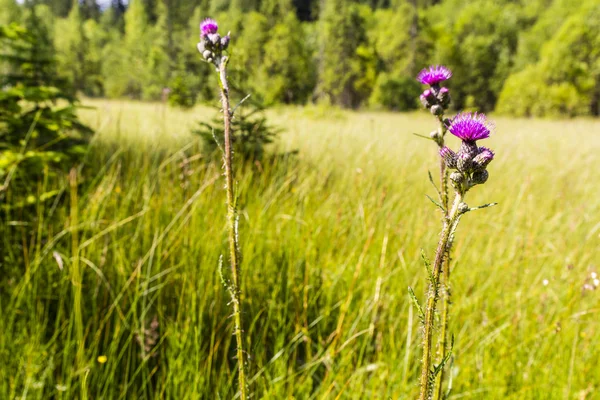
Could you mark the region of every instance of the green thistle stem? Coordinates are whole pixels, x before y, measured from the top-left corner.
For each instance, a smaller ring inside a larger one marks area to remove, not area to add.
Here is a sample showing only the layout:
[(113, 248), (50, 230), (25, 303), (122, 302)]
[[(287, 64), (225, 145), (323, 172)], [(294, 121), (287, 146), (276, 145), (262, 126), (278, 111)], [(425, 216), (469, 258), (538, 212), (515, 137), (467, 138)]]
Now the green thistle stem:
[(456, 193), (452, 208), (448, 214), (444, 219), (444, 223), (441, 235), (439, 240), (431, 273), (432, 277), (429, 287), (427, 295), (423, 336), (423, 346), (422, 369), (420, 383), (420, 393), (419, 400), (428, 400), (431, 398), (432, 386), (431, 374), (432, 370), (432, 354), (433, 352), (432, 339), (434, 327), (434, 320), (439, 292), (439, 280), (444, 262), (449, 251), (449, 242), (451, 234), (461, 214), (459, 207), (462, 201), (462, 194)]
[[(449, 310), (451, 302), (450, 277), (450, 255), (449, 251), (447, 257), (445, 257), (442, 269), (443, 279), (442, 288), (442, 315), (440, 340), (438, 343), (438, 363), (445, 359), (448, 349), (448, 332)], [(448, 171), (445, 160), (441, 158), (440, 164), (441, 198), (442, 204), (446, 210), (445, 218), (448, 218), (448, 203), (449, 199), (448, 192)], [(439, 400), (443, 400), (443, 384), (445, 368), (442, 368), (436, 381), (435, 398)], [(439, 118), (440, 124), (440, 131), (442, 139), (442, 144), (439, 148), (445, 146), (444, 139), (447, 128), (443, 122), (443, 116)]]
[(241, 400), (246, 400), (248, 391), (246, 379), (245, 363), (241, 311), (241, 290), (240, 263), (238, 249), (239, 249), (236, 225), (237, 212), (234, 195), (233, 162), (233, 158), (231, 128), (231, 115), (229, 97), (229, 90), (226, 71), (227, 60), (224, 56), (219, 65), (221, 97), (224, 119), (224, 163), (226, 183), (227, 226), (232, 279), (231, 286), (229, 290), (231, 295), (233, 308), (234, 326), (237, 348), (238, 374), (238, 379), (240, 395)]

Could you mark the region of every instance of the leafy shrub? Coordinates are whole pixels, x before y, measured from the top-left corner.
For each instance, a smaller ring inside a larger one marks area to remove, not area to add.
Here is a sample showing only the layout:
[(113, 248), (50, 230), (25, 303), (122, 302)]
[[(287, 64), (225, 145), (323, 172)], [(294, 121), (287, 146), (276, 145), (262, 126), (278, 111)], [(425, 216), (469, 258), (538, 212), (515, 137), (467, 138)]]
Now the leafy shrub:
[(412, 77), (393, 77), (385, 73), (381, 73), (378, 77), (372, 94), (370, 98), (370, 104), (376, 107), (381, 107), (397, 111), (413, 110), (417, 108), (418, 104), (416, 100), (419, 96), (421, 88), (420, 84)]

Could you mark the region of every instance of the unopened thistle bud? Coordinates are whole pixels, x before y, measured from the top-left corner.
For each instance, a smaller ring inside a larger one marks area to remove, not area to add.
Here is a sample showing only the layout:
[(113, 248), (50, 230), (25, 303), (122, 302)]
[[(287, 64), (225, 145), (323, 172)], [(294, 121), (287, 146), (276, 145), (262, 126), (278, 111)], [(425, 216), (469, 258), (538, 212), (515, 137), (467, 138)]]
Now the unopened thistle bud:
[(456, 166), (458, 170), (464, 173), (469, 173), (472, 168), (473, 164), (472, 157), (467, 153), (463, 152), (459, 152), (457, 155), (457, 159)]
[(479, 149), (474, 141), (465, 141), (463, 140), (460, 147), (459, 146), (458, 155), (465, 154), (472, 160), (479, 153)]
[(440, 116), (443, 115), (444, 110), (442, 106), (435, 104), (437, 105), (433, 105), (430, 110), (432, 114), (436, 116)]
[(479, 170), (474, 172), (472, 176), (472, 183), (473, 185), (486, 183), (485, 182), (489, 179), (489, 175), (488, 171), (484, 169), (485, 170)]
[(451, 100), (448, 88), (444, 87), (442, 87), (439, 91), (437, 95), (437, 99), (439, 103), (444, 109), (448, 108), (449, 105)]
[(432, 90), (430, 89), (426, 89), (420, 96), (420, 100), (424, 107), (428, 109), (432, 107), (436, 102), (436, 97)]
[(451, 183), (455, 190), (462, 193), (463, 189), (463, 185), (465, 182), (465, 178), (463, 174), (459, 172), (452, 172), (449, 177), (451, 182)]
[(221, 38), (221, 45), (222, 49), (226, 50), (228, 46), (230, 41), (230, 37), (229, 34)]
[(457, 168), (457, 156), (455, 152), (449, 148), (445, 146), (439, 150), (440, 155), (444, 160), (448, 168), (455, 169)]
[(479, 149), (479, 153), (475, 157), (473, 160), (474, 166), (476, 169), (485, 169), (489, 163), (493, 160), (494, 156), (494, 153), (489, 149), (484, 147), (480, 147)]

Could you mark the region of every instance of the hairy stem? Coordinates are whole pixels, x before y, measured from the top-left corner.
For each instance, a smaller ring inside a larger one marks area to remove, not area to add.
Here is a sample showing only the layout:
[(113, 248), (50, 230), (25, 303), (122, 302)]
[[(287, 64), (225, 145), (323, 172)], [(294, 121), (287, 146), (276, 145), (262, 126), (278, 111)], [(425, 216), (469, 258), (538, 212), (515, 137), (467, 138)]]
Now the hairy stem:
[[(442, 315), (440, 339), (438, 343), (438, 363), (445, 359), (448, 349), (448, 344), (447, 340), (448, 334), (448, 325), (451, 300), (450, 277), (450, 255), (448, 249), (448, 253), (444, 260), (442, 268), (443, 279), (442, 288)], [(445, 217), (448, 218), (448, 203), (449, 199), (448, 192), (448, 171), (445, 160), (441, 158), (440, 163), (441, 201), (446, 211)], [(442, 368), (436, 381), (435, 398), (439, 400), (443, 400), (443, 384), (445, 368)], [(440, 118), (440, 133), (444, 139), (446, 130), (442, 115)], [(442, 148), (444, 145), (443, 138), (442, 140)]]
[(449, 251), (448, 245), (451, 233), (460, 215), (459, 206), (462, 201), (462, 195), (457, 193), (451, 210), (444, 219), (444, 224), (438, 244), (431, 273), (432, 276), (427, 295), (423, 336), (423, 347), (422, 368), (420, 384), (420, 400), (429, 400), (432, 391), (430, 375), (432, 370), (432, 354), (433, 350), (432, 341), (436, 308), (438, 298), (439, 280), (444, 262)]
[(237, 347), (238, 377), (240, 396), (242, 400), (247, 400), (247, 386), (245, 368), (245, 357), (243, 339), (241, 311), (241, 286), (237, 229), (237, 213), (234, 195), (234, 183), (231, 125), (231, 116), (229, 98), (229, 89), (227, 79), (226, 69), (227, 59), (225, 58), (219, 63), (219, 69), (221, 88), (221, 97), (224, 119), (224, 163), (226, 182), (226, 191), (227, 219), (228, 237), (232, 279), (230, 291), (233, 307), (234, 327)]

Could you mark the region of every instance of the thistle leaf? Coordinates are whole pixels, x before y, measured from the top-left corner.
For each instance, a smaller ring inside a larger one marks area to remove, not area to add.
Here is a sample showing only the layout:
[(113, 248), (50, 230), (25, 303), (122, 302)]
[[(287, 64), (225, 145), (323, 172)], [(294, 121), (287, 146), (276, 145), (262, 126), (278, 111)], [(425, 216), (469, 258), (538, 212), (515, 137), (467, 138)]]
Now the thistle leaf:
[(413, 135), (429, 140), (433, 140), (432, 138), (427, 136), (416, 133), (412, 133)]
[(472, 211), (476, 210), (490, 207), (495, 206), (499, 203), (493, 202), (495, 203), (489, 203), (479, 206), (470, 208), (468, 211)]
[(425, 317), (424, 311), (423, 310), (412, 288), (409, 285), (408, 289), (409, 295), (414, 305), (418, 312), (421, 323), (424, 323)]
[(446, 213), (446, 209), (443, 206), (443, 205), (436, 201), (428, 195), (425, 196), (435, 205), (439, 208), (441, 209), (441, 210), (444, 214)]
[(436, 185), (433, 179), (432, 175), (430, 171), (428, 171), (428, 174), (429, 180), (432, 185), (436, 190), (440, 199), (441, 202), (442, 195), (441, 192), (437, 186)]

